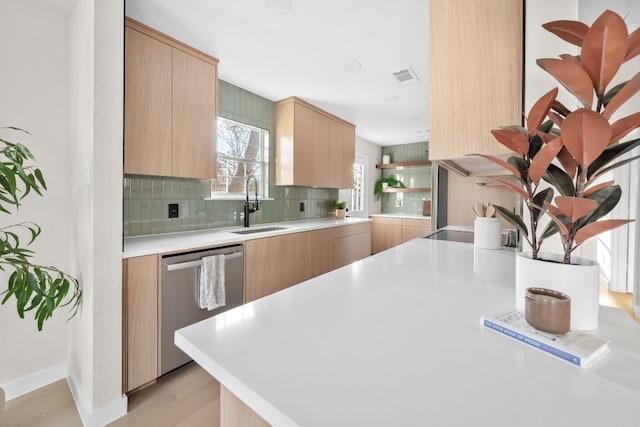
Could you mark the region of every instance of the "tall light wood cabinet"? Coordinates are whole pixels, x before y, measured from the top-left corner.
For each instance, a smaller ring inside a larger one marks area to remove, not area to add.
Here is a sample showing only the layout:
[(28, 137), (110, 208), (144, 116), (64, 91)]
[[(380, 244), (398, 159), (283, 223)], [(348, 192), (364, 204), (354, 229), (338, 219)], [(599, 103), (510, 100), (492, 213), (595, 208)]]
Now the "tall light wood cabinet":
[(276, 102), (276, 185), (291, 185), (326, 188), (351, 188), (353, 184), (353, 164), (355, 160), (355, 126), (296, 97), (291, 97)]
[(124, 173), (206, 179), (215, 178), (217, 99), (217, 60), (130, 18), (126, 18), (125, 49), (125, 98)]
[(159, 263), (157, 254), (148, 256), (134, 257), (123, 260), (123, 383), (123, 391), (128, 392), (155, 379), (158, 375), (158, 279)]
[(124, 169), (125, 173), (166, 176), (171, 176), (172, 136), (171, 116), (172, 112), (171, 100), (172, 72), (172, 47), (131, 28), (126, 27), (125, 72)]
[(490, 131), (500, 126), (521, 123), (522, 103), (523, 23), (523, 0), (494, 0), (488, 1), (466, 0), (430, 0), (429, 37), (429, 120), (430, 129), (429, 156), (433, 160), (459, 158), (471, 153), (501, 154), (509, 151), (496, 142)]
[(353, 166), (355, 159), (355, 144), (349, 142), (355, 140), (355, 128), (337, 121), (332, 121), (330, 124), (329, 142), (331, 155), (329, 159), (329, 188), (352, 188), (354, 183)]

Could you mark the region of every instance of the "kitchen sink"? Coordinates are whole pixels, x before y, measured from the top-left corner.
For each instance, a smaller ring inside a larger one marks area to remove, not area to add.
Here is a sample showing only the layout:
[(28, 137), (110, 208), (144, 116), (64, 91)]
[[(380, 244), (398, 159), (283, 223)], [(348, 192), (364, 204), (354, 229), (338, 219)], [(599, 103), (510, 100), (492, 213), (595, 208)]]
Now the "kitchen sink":
[(255, 228), (250, 228), (242, 230), (236, 231), (232, 231), (232, 233), (239, 234), (251, 234), (255, 233), (268, 232), (281, 230), (285, 230), (286, 228), (287, 227), (282, 227), (275, 226), (271, 227)]

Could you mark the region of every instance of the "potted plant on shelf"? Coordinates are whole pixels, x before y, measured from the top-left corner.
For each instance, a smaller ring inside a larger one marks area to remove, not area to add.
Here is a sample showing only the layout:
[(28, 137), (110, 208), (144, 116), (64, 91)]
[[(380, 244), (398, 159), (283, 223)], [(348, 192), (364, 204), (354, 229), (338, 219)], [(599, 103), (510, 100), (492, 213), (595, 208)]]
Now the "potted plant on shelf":
[[(6, 303), (14, 296), (19, 317), (24, 318), (25, 312), (35, 310), (35, 318), (38, 330), (42, 330), (44, 322), (52, 317), (53, 313), (58, 307), (70, 306), (71, 318), (76, 314), (81, 300), (82, 292), (76, 279), (55, 267), (39, 265), (32, 262), (33, 252), (29, 247), (41, 233), (41, 227), (32, 222), (21, 222), (16, 224), (0, 226), (0, 271), (11, 271), (6, 289), (2, 293), (2, 305)], [(33, 164), (35, 158), (26, 146), (0, 138), (0, 213), (11, 215), (12, 210), (17, 210), (26, 196), (35, 193), (39, 195), (47, 188), (42, 172)], [(11, 127), (2, 129), (27, 133), (20, 129)]]
[(391, 176), (381, 178), (377, 180), (374, 186), (374, 195), (376, 200), (379, 200), (381, 197), (384, 189), (388, 187), (395, 188), (406, 188), (403, 182), (397, 179), (396, 179), (394, 175), (389, 175)]
[[(498, 180), (522, 196), (530, 218), (528, 227), (520, 217), (497, 205), (496, 210), (522, 233), (533, 252), (526, 254), (518, 254), (516, 268), (516, 305), (521, 308), (524, 304), (524, 290), (532, 285), (549, 287), (569, 295), (572, 300), (572, 329), (596, 329), (598, 320), (598, 264), (571, 255), (586, 239), (628, 223), (627, 219), (603, 219), (620, 200), (622, 189), (612, 181), (598, 181), (608, 172), (640, 157), (620, 158), (640, 145), (640, 138), (619, 142), (640, 125), (639, 110), (616, 120), (612, 119), (613, 114), (640, 90), (640, 72), (636, 72), (630, 80), (608, 88), (622, 65), (640, 54), (640, 29), (629, 34), (623, 19), (614, 12), (607, 10), (590, 27), (579, 21), (558, 21), (547, 23), (543, 27), (564, 40), (581, 48), (579, 57), (565, 54), (558, 58), (538, 59), (538, 65), (553, 76), (577, 101), (579, 107), (572, 111), (556, 99), (558, 91), (554, 89), (542, 96), (534, 105), (526, 119), (526, 127), (510, 126), (492, 132), (499, 142), (517, 154), (505, 161), (497, 157), (478, 154), (510, 171), (518, 183)], [(563, 255), (541, 254), (538, 249), (545, 239), (558, 233), (563, 247)], [(539, 220), (545, 213), (551, 220), (540, 234), (537, 230)], [(539, 189), (541, 179), (550, 184), (552, 188)], [(553, 199), (554, 187), (560, 194)]]
[(335, 209), (336, 215), (336, 219), (344, 219), (345, 217), (345, 213), (346, 205), (347, 205), (346, 201), (334, 200), (333, 203), (333, 208)]

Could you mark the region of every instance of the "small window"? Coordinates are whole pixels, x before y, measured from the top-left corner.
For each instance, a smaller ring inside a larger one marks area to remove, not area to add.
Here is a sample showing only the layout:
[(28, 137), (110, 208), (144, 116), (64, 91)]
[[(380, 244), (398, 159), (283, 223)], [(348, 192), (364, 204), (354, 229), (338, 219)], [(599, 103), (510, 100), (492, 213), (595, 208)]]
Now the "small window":
[[(246, 193), (246, 183), (249, 176), (254, 176), (258, 184), (257, 190), (261, 198), (268, 198), (268, 183), (269, 131), (229, 119), (218, 117), (217, 149), (217, 178), (212, 184), (212, 198), (243, 197)], [(253, 185), (250, 191), (254, 192)]]
[(354, 186), (350, 193), (351, 199), (350, 207), (353, 213), (357, 212), (361, 212), (365, 210), (364, 207), (364, 165), (360, 163), (356, 162), (354, 165)]

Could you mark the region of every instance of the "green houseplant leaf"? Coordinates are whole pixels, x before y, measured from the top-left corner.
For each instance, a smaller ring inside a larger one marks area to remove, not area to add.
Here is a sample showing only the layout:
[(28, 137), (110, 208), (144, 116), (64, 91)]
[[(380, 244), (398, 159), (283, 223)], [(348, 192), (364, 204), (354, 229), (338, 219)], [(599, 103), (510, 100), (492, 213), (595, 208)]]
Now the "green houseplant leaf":
[[(7, 283), (7, 288), (2, 293), (2, 304), (8, 303), (14, 297), (18, 316), (23, 319), (26, 312), (35, 310), (35, 318), (38, 330), (42, 330), (46, 320), (50, 319), (57, 307), (70, 306), (70, 318), (76, 315), (81, 302), (82, 294), (78, 281), (68, 274), (52, 266), (44, 266), (32, 263), (33, 251), (28, 248), (41, 234), (42, 228), (38, 225), (29, 221), (0, 227), (0, 271), (12, 270)], [(40, 196), (47, 187), (44, 176), (40, 170), (32, 164), (35, 158), (26, 146), (10, 142), (5, 139), (0, 140), (0, 212), (9, 215), (20, 207), (21, 201), (33, 191)], [(29, 133), (17, 128), (10, 127), (0, 129)]]

